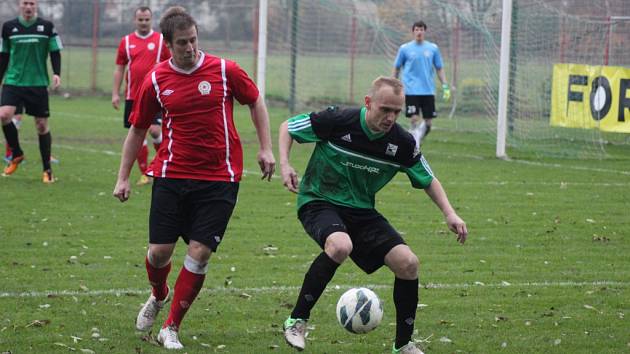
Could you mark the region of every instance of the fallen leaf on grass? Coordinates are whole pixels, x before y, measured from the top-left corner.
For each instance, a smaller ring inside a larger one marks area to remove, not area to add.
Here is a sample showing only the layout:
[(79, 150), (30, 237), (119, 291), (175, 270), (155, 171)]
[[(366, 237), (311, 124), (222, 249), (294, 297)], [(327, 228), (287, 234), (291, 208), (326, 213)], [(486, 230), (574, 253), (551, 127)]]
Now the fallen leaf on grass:
[(582, 306), (586, 309), (592, 310), (597, 312), (601, 314), (602, 312), (603, 314), (603, 312), (590, 305), (586, 304), (585, 304)]
[(141, 338), (141, 340), (154, 345), (156, 346), (160, 346), (161, 348), (161, 343), (160, 345), (152, 334), (152, 332), (148, 332), (150, 333), (144, 334)]
[(55, 342), (54, 345), (66, 348), (69, 350), (74, 351), (76, 351), (76, 348), (71, 347), (63, 343), (57, 342)]
[(34, 327), (42, 327), (46, 325), (50, 324), (51, 321), (47, 319), (43, 319), (45, 320), (35, 320), (25, 326), (25, 328)]

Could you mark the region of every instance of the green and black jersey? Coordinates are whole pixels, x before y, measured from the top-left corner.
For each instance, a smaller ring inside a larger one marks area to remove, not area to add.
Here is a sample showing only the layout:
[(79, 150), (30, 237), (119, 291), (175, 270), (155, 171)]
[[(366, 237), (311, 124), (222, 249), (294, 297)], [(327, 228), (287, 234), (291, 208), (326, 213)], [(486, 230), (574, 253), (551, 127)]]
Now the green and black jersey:
[(368, 129), (365, 119), (366, 108), (340, 110), (335, 107), (331, 107), (323, 112), (298, 115), (289, 119), (288, 128), (291, 137), (299, 143), (315, 142), (316, 145), (301, 181), (298, 197), (298, 209), (303, 205), (314, 200), (323, 200), (346, 207), (374, 209), (375, 194), (381, 189), (399, 172), (407, 173), (413, 187), (422, 189), (428, 187), (433, 179), (433, 174), (427, 162), (416, 147), (414, 138), (396, 123), (388, 133), (374, 133)]
[(51, 22), (40, 18), (36, 18), (28, 22), (19, 17), (3, 23), (0, 46), (0, 53), (6, 53), (10, 54), (9, 65), (4, 80), (4, 84), (19, 86), (48, 86), (49, 78), (46, 65), (48, 53), (62, 50), (62, 43)]

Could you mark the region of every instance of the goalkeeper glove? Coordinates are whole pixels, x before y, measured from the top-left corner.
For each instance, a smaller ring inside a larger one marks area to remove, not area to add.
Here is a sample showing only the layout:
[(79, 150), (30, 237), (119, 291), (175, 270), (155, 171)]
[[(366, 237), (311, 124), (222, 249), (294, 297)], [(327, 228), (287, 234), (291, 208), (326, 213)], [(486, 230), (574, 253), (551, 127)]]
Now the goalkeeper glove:
[(443, 94), (443, 100), (445, 101), (449, 101), (451, 94), (450, 88), (449, 88), (448, 84), (444, 83), (442, 86)]

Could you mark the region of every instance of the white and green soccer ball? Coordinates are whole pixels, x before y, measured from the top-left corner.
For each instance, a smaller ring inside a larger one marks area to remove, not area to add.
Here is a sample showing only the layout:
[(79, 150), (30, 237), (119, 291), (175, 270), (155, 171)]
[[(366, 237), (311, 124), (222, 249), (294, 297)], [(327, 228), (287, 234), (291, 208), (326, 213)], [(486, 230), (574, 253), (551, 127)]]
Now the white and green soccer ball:
[(336, 309), (337, 318), (340, 325), (350, 332), (355, 334), (366, 333), (376, 328), (381, 322), (383, 315), (383, 309), (382, 304), (378, 296), (372, 290), (360, 287), (362, 288), (353, 288), (347, 291), (339, 298)]

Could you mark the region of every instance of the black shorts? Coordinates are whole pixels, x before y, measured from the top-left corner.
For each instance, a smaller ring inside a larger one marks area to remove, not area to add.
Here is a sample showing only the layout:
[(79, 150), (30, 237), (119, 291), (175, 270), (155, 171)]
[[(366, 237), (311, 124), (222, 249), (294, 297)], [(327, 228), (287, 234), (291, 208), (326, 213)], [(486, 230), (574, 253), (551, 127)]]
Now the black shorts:
[(394, 247), (405, 242), (401, 236), (380, 213), (373, 209), (363, 209), (344, 207), (323, 201), (313, 201), (302, 206), (298, 212), (298, 217), (307, 233), (323, 250), (328, 236), (335, 232), (345, 232), (349, 235), (353, 244), (353, 249), (350, 255), (355, 264), (368, 274), (373, 273), (384, 265), (385, 255)]
[[(129, 119), (131, 113), (133, 109), (133, 100), (127, 100), (125, 101), (124, 114), (124, 127), (126, 128), (130, 128), (131, 126)], [(157, 125), (161, 125), (162, 119), (162, 115), (160, 111), (154, 118), (152, 124)]]
[(175, 243), (181, 235), (187, 244), (191, 239), (208, 246), (214, 253), (222, 240), (237, 199), (239, 184), (232, 182), (208, 181), (185, 179), (161, 178), (155, 178), (153, 182), (150, 214), (149, 221), (149, 242), (153, 244), (166, 244)]
[(16, 106), (16, 114), (21, 113), (22, 106), (25, 110), (26, 114), (39, 118), (48, 118), (50, 114), (49, 111), (49, 100), (47, 87), (42, 86), (26, 87), (10, 85), (3, 85), (0, 100), (0, 106)]
[(432, 119), (437, 117), (437, 113), (435, 107), (435, 95), (406, 95), (405, 98), (406, 109), (405, 114), (408, 118), (415, 115), (419, 115), (419, 112), (422, 112), (422, 118), (428, 119)]

